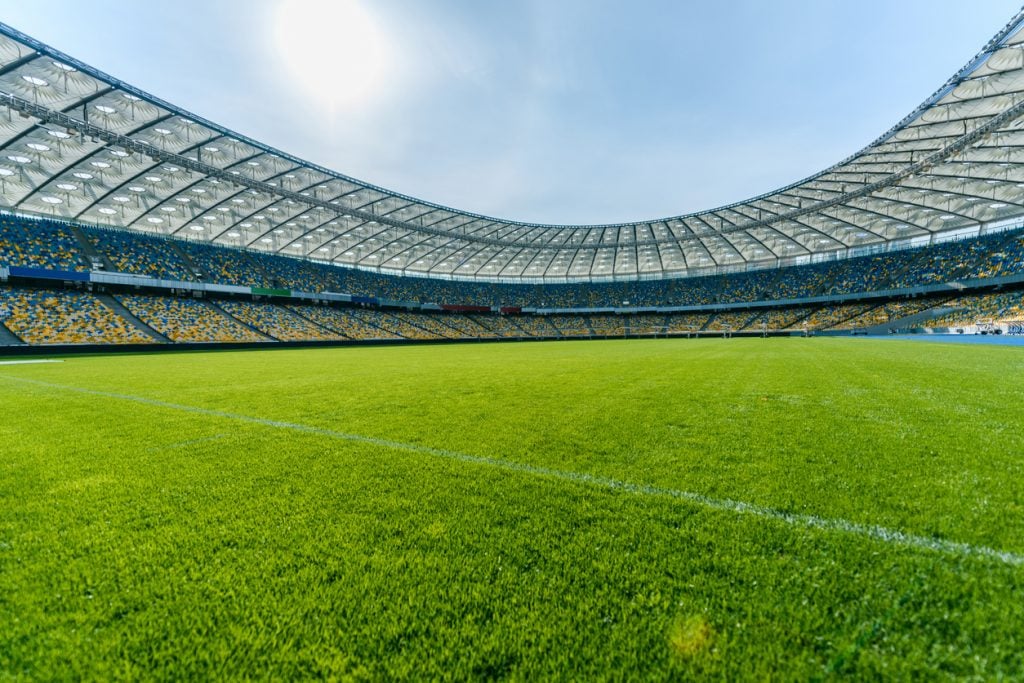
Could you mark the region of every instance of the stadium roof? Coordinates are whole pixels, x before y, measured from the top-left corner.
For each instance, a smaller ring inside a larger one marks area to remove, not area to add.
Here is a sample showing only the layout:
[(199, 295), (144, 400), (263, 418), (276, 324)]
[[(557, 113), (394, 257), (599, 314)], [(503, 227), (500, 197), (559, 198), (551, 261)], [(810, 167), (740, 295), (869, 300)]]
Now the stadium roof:
[(597, 280), (679, 276), (716, 269), (758, 267), (844, 255), (866, 247), (980, 229), (1024, 214), (1024, 10), (1016, 15), (970, 62), (902, 121), (861, 151), (818, 174), (765, 195), (710, 210), (679, 216), (610, 225), (544, 225), (493, 218), (449, 208), (386, 190), (296, 158), (196, 116), (92, 68), (0, 23), (0, 208), (400, 273), (493, 280)]

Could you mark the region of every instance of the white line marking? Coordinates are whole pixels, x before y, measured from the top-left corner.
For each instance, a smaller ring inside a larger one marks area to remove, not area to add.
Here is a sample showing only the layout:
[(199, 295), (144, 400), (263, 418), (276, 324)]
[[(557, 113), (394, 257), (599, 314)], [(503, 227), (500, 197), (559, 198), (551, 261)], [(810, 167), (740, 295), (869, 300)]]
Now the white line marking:
[(200, 415), (234, 420), (242, 422), (434, 456), (456, 461), (493, 467), (507, 471), (562, 480), (637, 495), (673, 498), (714, 510), (775, 520), (793, 526), (852, 534), (877, 540), (885, 543), (961, 557), (972, 557), (993, 560), (1016, 567), (1024, 566), (1024, 554), (956, 541), (926, 537), (875, 525), (862, 524), (842, 519), (792, 513), (741, 501), (713, 498), (698, 493), (612, 479), (584, 473), (554, 469), (373, 437), (347, 433), (300, 424), (261, 418), (125, 394), (95, 390), (25, 378), (0, 375), (0, 379), (82, 394), (126, 401)]
[(37, 364), (50, 363), (61, 363), (65, 361), (57, 359), (32, 359), (30, 360), (22, 360), (0, 361), (0, 366), (7, 365)]

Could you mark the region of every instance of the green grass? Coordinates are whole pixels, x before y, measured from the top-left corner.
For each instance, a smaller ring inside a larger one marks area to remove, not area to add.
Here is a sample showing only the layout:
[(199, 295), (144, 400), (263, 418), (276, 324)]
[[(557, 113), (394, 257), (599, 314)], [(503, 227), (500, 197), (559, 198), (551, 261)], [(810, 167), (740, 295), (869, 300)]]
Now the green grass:
[[(723, 510), (665, 495), (565, 478), (576, 473), (951, 541), (1024, 555), (1024, 356), (1019, 349), (845, 339), (730, 339), (491, 344), (71, 357), (61, 364), (0, 366), (0, 679), (251, 678), (460, 679), (743, 678), (1018, 678), (1024, 675), (1024, 566)], [(12, 379), (121, 394), (306, 427), (302, 430)], [(413, 449), (338, 437), (338, 432), (409, 444)], [(417, 447), (500, 461), (466, 460)]]

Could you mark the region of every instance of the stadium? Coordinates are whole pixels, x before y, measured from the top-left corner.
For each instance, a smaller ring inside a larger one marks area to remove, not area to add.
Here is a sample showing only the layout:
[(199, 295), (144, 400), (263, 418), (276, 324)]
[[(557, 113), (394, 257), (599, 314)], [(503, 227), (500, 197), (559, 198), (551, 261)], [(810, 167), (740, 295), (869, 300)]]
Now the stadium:
[(546, 224), (486, 216), (381, 188), (235, 132), (101, 71), (6, 24), (0, 24), (0, 485), (0, 675), (15, 680), (181, 678), (479, 679), (904, 678), (1024, 678), (1024, 407), (1020, 402), (1024, 324), (1024, 10), (918, 107), (860, 151), (801, 181), (718, 208), (626, 223)]

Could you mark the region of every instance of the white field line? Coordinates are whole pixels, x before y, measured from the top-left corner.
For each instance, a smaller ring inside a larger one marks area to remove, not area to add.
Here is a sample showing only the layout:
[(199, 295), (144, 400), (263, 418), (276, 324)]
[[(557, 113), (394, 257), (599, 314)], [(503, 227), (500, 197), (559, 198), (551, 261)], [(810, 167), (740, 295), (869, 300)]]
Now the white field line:
[(956, 541), (926, 537), (880, 526), (863, 524), (842, 519), (792, 513), (741, 501), (708, 497), (698, 493), (624, 481), (578, 472), (560, 470), (489, 457), (477, 456), (436, 448), (326, 429), (295, 423), (267, 419), (119, 393), (102, 391), (0, 374), (4, 380), (93, 396), (128, 401), (150, 406), (253, 424), (433, 456), (478, 465), (484, 465), (512, 472), (582, 484), (636, 495), (672, 498), (710, 509), (778, 521), (792, 526), (839, 532), (870, 538), (888, 544), (935, 552), (952, 556), (982, 558), (1017, 567), (1024, 566), (1024, 554)]
[(22, 360), (0, 361), (0, 366), (9, 365), (38, 364), (49, 363), (61, 363), (65, 361), (58, 359), (30, 359), (26, 360)]

